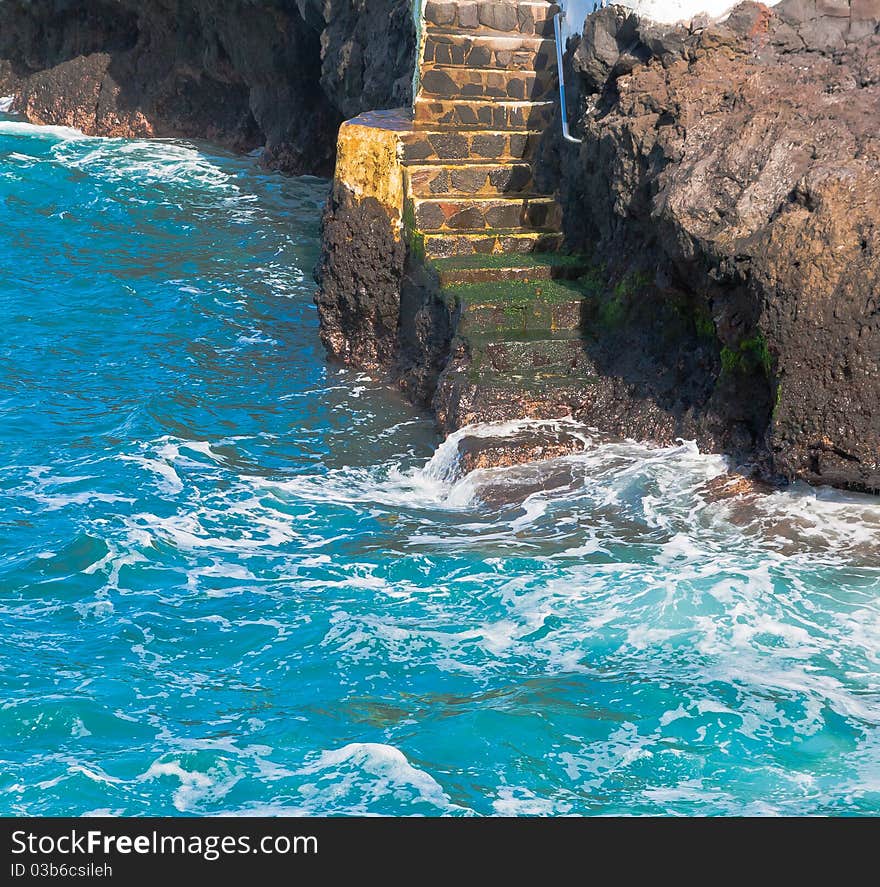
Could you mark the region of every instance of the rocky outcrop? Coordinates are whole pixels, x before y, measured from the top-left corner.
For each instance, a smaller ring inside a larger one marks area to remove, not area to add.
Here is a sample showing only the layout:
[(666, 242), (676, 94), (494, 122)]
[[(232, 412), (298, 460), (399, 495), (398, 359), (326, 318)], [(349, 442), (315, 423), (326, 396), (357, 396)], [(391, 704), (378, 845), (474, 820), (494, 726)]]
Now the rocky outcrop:
[(600, 379), (575, 411), (580, 418), (607, 431), (666, 442), (680, 436), (697, 439), (703, 447), (757, 460), (763, 474), (864, 490), (880, 490), (880, 4), (874, 0), (786, 0), (774, 9), (743, 3), (724, 24), (661, 29), (617, 6), (592, 14), (571, 63), (581, 85), (580, 149), (557, 143), (545, 152), (560, 178), (569, 244), (603, 259), (618, 287), (598, 300), (587, 345)]
[(409, 102), (415, 47), (414, 29), (408, 0), (130, 0), (3, 0), (0, 33), (0, 95), (16, 95), (14, 108), (34, 122), (76, 126), (90, 134), (114, 136), (176, 136), (204, 138), (243, 152), (263, 146), (266, 163), (286, 171), (328, 174), (332, 169), (336, 131), (341, 121), (365, 109), (397, 106)]

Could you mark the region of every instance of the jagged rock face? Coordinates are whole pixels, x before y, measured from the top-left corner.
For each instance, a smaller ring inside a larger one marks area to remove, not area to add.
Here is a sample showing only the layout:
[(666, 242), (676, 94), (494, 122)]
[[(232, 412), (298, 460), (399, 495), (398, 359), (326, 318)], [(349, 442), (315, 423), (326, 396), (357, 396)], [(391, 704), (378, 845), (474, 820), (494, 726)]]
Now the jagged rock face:
[(392, 364), (397, 356), (401, 290), (406, 259), (406, 248), (384, 206), (373, 197), (361, 199), (342, 186), (336, 186), (333, 191), (324, 216), (322, 228), (323, 254), (317, 272), (318, 291), (315, 298), (321, 318), (321, 338), (329, 353), (337, 360), (375, 372)]
[(78, 126), (89, 134), (120, 136), (178, 136), (206, 138), (240, 151), (265, 146), (265, 162), (288, 172), (331, 173), (337, 128), (341, 120), (366, 109), (401, 105), (409, 102), (416, 41), (408, 0), (139, 0), (0, 0), (0, 93), (16, 95), (15, 108), (35, 122)]
[[(678, 434), (695, 437), (707, 447), (761, 457), (765, 473), (864, 490), (880, 490), (880, 28), (880, 0), (786, 0), (772, 11), (755, 3), (742, 4), (724, 24), (695, 29), (657, 27), (617, 6), (591, 16), (571, 62), (582, 91), (581, 149), (557, 144), (568, 240), (608, 261), (618, 277), (647, 273), (651, 283), (633, 304), (615, 307), (619, 322), (591, 348), (602, 381), (584, 401), (580, 417), (607, 430), (666, 441)], [(674, 332), (683, 310), (697, 314), (687, 337)]]

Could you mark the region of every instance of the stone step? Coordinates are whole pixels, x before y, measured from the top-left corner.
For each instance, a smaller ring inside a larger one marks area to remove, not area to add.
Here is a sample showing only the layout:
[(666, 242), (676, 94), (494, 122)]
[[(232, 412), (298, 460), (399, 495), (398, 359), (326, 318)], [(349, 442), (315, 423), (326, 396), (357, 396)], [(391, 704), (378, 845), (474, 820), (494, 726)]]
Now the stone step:
[(488, 371), (502, 374), (509, 379), (540, 377), (546, 379), (564, 380), (579, 376), (592, 369), (592, 363), (586, 353), (582, 337), (576, 333), (555, 336), (539, 333), (533, 337), (527, 336), (518, 338), (471, 335), (467, 336), (467, 346), (471, 359), (471, 370), (482, 380)]
[(458, 132), (427, 129), (406, 134), (403, 138), (403, 152), (405, 163), (416, 163), (458, 161), (490, 161), (527, 160), (533, 157), (543, 132), (479, 131), (469, 131)]
[[(488, 335), (509, 339), (525, 336), (544, 338), (579, 335), (583, 324), (587, 287), (576, 279), (536, 279), (535, 274), (540, 268), (528, 267), (528, 256), (523, 256), (518, 264), (527, 266), (520, 270), (521, 278), (509, 279), (500, 276), (491, 281), (472, 283), (459, 283), (443, 286), (443, 272), (440, 271), (444, 297), (456, 319), (458, 334), (478, 337)], [(581, 265), (569, 262), (561, 266), (553, 266), (552, 257), (546, 256), (543, 270), (552, 273), (554, 269), (577, 273)], [(569, 260), (573, 257), (563, 256), (560, 260)]]
[(555, 40), (541, 37), (488, 35), (484, 34), (448, 33), (428, 32), (425, 39), (422, 66), (437, 65), (493, 69), (538, 71), (555, 65)]
[(451, 361), (440, 378), (437, 402), (444, 405), (438, 417), (445, 427), (456, 428), (475, 423), (491, 421), (504, 421), (521, 418), (562, 418), (572, 414), (575, 408), (583, 404), (590, 385), (596, 381), (596, 375), (585, 368), (584, 372), (562, 376), (542, 371), (519, 368), (517, 373), (495, 371), (485, 366), (475, 369), (467, 362)]
[(466, 163), (441, 165), (435, 164), (409, 165), (405, 170), (408, 181), (410, 194), (419, 197), (450, 195), (478, 195), (482, 196), (521, 195), (530, 195), (534, 193), (533, 170), (528, 162), (512, 162), (507, 164), (489, 163)]
[(464, 99), (433, 99), (420, 96), (415, 103), (415, 121), (417, 125), (448, 126), (458, 128), (476, 128), (496, 130), (527, 130), (543, 129), (551, 123), (555, 114), (556, 104), (551, 101), (536, 102), (524, 101), (484, 101)]
[(512, 231), (524, 227), (534, 230), (558, 231), (561, 220), (561, 209), (553, 197), (505, 198), (476, 198), (411, 198), (413, 226), (422, 233), (499, 231), (507, 229)]
[(557, 86), (556, 71), (552, 68), (541, 71), (514, 71), (491, 69), (477, 69), (440, 65), (428, 67), (422, 71), (420, 83), (420, 95), (424, 97), (455, 98), (490, 98), (523, 101), (527, 100), (536, 101), (545, 100), (554, 93)]
[(424, 16), (427, 30), (466, 31), (491, 31), (526, 35), (553, 36), (553, 16), (560, 10), (555, 3), (541, 2), (512, 2), (508, 0), (497, 0), (493, 2), (466, 0), (455, 2), (448, 0), (427, 0), (424, 6)]
[[(591, 264), (581, 256), (558, 252), (544, 255), (538, 253), (456, 257), (434, 261), (430, 264), (438, 276), (441, 288), (448, 289), (458, 304), (521, 304), (537, 299), (563, 301), (581, 298), (586, 291), (593, 292), (595, 287)], [(504, 287), (491, 287), (504, 282)]]
[(523, 229), (512, 231), (499, 231), (452, 233), (426, 233), (422, 236), (426, 259), (439, 259), (460, 256), (540, 252), (545, 253), (559, 250), (564, 242), (562, 233)]

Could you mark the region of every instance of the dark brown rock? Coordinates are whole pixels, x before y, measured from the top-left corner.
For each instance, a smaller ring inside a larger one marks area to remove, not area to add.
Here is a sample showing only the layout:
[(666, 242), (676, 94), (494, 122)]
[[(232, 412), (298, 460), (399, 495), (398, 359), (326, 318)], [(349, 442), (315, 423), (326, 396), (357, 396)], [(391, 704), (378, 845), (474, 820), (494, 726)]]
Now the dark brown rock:
[(74, 125), (91, 134), (118, 136), (178, 136), (210, 139), (238, 151), (264, 147), (267, 164), (291, 172), (331, 173), (338, 123), (365, 110), (400, 106), (409, 102), (416, 39), (407, 0), (97, 0), (92, 2), (5, 0), (0, 31), (0, 93), (16, 95), (15, 108), (34, 122)]

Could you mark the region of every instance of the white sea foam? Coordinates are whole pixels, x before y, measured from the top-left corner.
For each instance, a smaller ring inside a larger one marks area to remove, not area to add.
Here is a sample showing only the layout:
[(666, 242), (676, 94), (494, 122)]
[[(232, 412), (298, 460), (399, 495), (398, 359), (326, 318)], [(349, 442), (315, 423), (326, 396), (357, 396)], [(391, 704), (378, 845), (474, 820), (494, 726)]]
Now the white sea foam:
[(173, 793), (174, 808), (183, 813), (195, 812), (200, 802), (210, 798), (223, 797), (232, 787), (228, 780), (224, 783), (217, 780), (215, 776), (207, 773), (185, 769), (178, 760), (154, 762), (138, 780), (144, 782), (169, 777), (179, 780), (179, 786)]
[(497, 796), (491, 804), (495, 815), (508, 817), (517, 816), (543, 816), (564, 815), (570, 812), (572, 808), (572, 802), (562, 802), (549, 798), (542, 798), (526, 787), (517, 787), (505, 785), (498, 788)]
[[(321, 625), (323, 616), (305, 611), (299, 624), (290, 615), (316, 595), (328, 609), (316, 646), (348, 675), (417, 668), (465, 679), (479, 686), (513, 682), (519, 690), (556, 679), (619, 681), (623, 691), (608, 705), (608, 732), (582, 744), (568, 735), (554, 759), (572, 785), (543, 790), (506, 784), (487, 790), (486, 805), (496, 813), (539, 815), (583, 810), (584, 798), (602, 795), (620, 779), (639, 783), (641, 803), (672, 812), (703, 802), (713, 811), (734, 812), (743, 799), (675, 775), (680, 748), (716, 745), (715, 760), (737, 753), (737, 742), (769, 747), (778, 737), (823, 738), (830, 716), (865, 734), (880, 724), (877, 683), (880, 575), (875, 563), (853, 561), (853, 541), (870, 550), (875, 503), (863, 497), (806, 489), (714, 499), (710, 482), (729, 470), (723, 458), (701, 454), (690, 442), (659, 449), (627, 441), (602, 441), (584, 429), (584, 451), (546, 463), (478, 471), (461, 478), (455, 448), (447, 441), (420, 467), (393, 460), (367, 468), (343, 468), (288, 478), (249, 474), (216, 442), (162, 437), (123, 455), (155, 482), (159, 496), (175, 504), (171, 514), (156, 508), (119, 519), (127, 534), (93, 570), (116, 572), (133, 551), (148, 560), (156, 542), (173, 546), (187, 558), (186, 587), (194, 600), (257, 591), (267, 596), (260, 620), (244, 612), (182, 622), (230, 640), (247, 634), (250, 656), (299, 655), (296, 624)], [(179, 812), (215, 811), (248, 767), (266, 781), (293, 779), (299, 799), (255, 804), (254, 809), (291, 813), (392, 811), (465, 812), (432, 774), (433, 766), (413, 763), (395, 745), (363, 742), (316, 754), (294, 772), (258, 753), (206, 741), (192, 749), (233, 754), (239, 765), (193, 763), (189, 758), (159, 759), (143, 780), (176, 779), (172, 800)], [(163, 676), (167, 691), (196, 696), (211, 684), (208, 672), (177, 675), (168, 645), (145, 635), (130, 647), (144, 668)], [(779, 796), (749, 807), (754, 813), (786, 812), (816, 805), (824, 789), (798, 784), (796, 772), (779, 769)], [(661, 692), (656, 688), (676, 688), (654, 712), (635, 719), (633, 695)], [(818, 571), (844, 568), (859, 581), (841, 590), (830, 579), (812, 582)], [(878, 756), (854, 739), (852, 770), (868, 772)], [(385, 534), (371, 536), (358, 551), (357, 522)], [(670, 778), (645, 782), (641, 774), (653, 763)], [(809, 529), (794, 542), (786, 522)], [(352, 517), (326, 521), (325, 507)], [(448, 568), (438, 569), (438, 552), (449, 555)], [(280, 609), (289, 595), (299, 602), (292, 610)], [(499, 427), (483, 427), (479, 433), (498, 437)], [(844, 528), (853, 520), (860, 525), (848, 538)], [(71, 472), (72, 483), (89, 479)]]
[(31, 139), (35, 138), (45, 140), (61, 142), (75, 142), (96, 141), (96, 139), (85, 135), (80, 131), (69, 127), (48, 125), (40, 126), (16, 120), (0, 120), (0, 134), (5, 135), (25, 136)]
[[(241, 196), (233, 177), (196, 148), (183, 144), (165, 141), (125, 140), (91, 138), (88, 151), (83, 151), (81, 147), (62, 144), (55, 149), (56, 158), (70, 168), (98, 172), (104, 181), (129, 183), (134, 182), (149, 186), (185, 185), (202, 191), (219, 189), (237, 196)], [(78, 133), (78, 137), (65, 137), (63, 142), (80, 141), (87, 138)], [(254, 195), (246, 195), (245, 199), (252, 201), (256, 199)]]
[(352, 743), (341, 748), (322, 752), (299, 770), (299, 775), (317, 777), (316, 781), (302, 784), (298, 790), (307, 799), (325, 809), (340, 805), (350, 813), (369, 814), (374, 805), (390, 801), (426, 804), (437, 812), (446, 813), (461, 809), (454, 806), (440, 784), (429, 774), (413, 766), (399, 749), (391, 745), (376, 743)]

